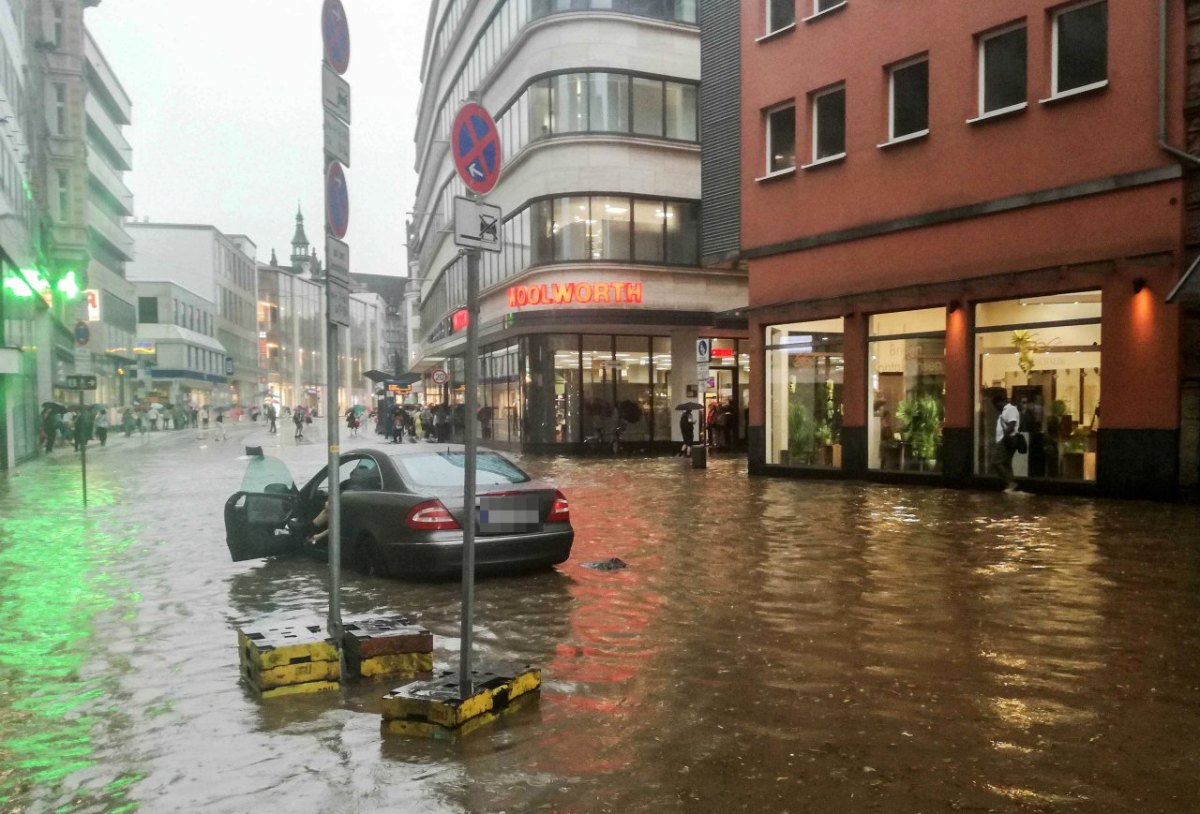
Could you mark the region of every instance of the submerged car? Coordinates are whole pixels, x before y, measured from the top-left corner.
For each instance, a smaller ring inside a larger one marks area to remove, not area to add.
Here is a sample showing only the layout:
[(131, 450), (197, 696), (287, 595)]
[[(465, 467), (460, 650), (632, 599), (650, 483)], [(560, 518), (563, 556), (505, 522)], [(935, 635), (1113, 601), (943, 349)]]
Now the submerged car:
[[(462, 445), (420, 445), (356, 450), (341, 454), (337, 474), (341, 492), (341, 545), (343, 565), (365, 573), (402, 578), (435, 578), (461, 575), (463, 552), (463, 528), (466, 518), (463, 483), (466, 456)], [(494, 451), (478, 450), (476, 464), (476, 505), (471, 513), (476, 524), (475, 555), (476, 573), (507, 572), (551, 567), (568, 559), (574, 537), (567, 498), (556, 487), (534, 480), (509, 459)], [(327, 557), (326, 547), (308, 542), (317, 530), (313, 521), (326, 505), (328, 494), (327, 466), (298, 490), (286, 466), (276, 458), (257, 456), (250, 460), (241, 489), (227, 500), (224, 513), (228, 549), (234, 562), (307, 550)]]

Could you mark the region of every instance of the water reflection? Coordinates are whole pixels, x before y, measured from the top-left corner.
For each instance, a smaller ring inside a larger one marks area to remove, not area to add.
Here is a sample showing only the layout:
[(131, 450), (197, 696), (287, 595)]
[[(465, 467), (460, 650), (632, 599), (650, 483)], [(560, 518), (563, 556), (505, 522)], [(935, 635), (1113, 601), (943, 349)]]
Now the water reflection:
[[(539, 701), (457, 742), (380, 737), (378, 702), (388, 683), (347, 684), (341, 692), (262, 703), (238, 684), (235, 621), (275, 614), (326, 614), (326, 568), (311, 560), (229, 563), (218, 507), (240, 479), (241, 467), (213, 450), (181, 449), (173, 458), (97, 456), (94, 499), (108, 504), (82, 514), (68, 473), (49, 466), (31, 476), (38, 490), (0, 489), (0, 609), (16, 623), (0, 629), (3, 808), (64, 806), (108, 810), (250, 810), (278, 806), (281, 788), (294, 807), (370, 811), (733, 811), (1134, 810), (1188, 811), (1200, 753), (1194, 733), (1200, 722), (1200, 513), (1194, 508), (897, 488), (861, 484), (747, 479), (742, 461), (716, 458), (702, 471), (678, 461), (525, 459), (523, 465), (553, 479), (570, 497), (578, 536), (573, 559), (551, 573), (479, 581), (475, 650), (481, 663), (539, 664), (546, 681)], [(436, 664), (453, 668), (459, 649), (460, 586), (364, 578), (345, 574), (344, 616), (406, 613), (433, 631)], [(299, 472), (319, 469), (321, 449), (281, 449)], [(623, 571), (597, 572), (581, 564), (614, 556), (629, 564)], [(38, 502), (45, 493), (64, 496), (49, 520)]]

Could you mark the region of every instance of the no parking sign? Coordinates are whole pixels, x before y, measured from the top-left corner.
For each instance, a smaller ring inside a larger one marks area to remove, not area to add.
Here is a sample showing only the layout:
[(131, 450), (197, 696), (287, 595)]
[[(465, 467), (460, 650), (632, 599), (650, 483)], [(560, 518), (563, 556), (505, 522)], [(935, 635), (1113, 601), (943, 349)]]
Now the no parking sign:
[(468, 102), (459, 111), (450, 130), (455, 166), (459, 175), (469, 190), (482, 195), (491, 191), (498, 180), (501, 168), (501, 145), (495, 122), (486, 110), (474, 102)]

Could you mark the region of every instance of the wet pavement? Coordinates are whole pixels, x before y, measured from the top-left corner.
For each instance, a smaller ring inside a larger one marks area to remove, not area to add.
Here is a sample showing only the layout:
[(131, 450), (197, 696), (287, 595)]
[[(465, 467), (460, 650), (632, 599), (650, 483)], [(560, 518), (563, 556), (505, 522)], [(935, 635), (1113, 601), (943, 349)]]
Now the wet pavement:
[[(524, 466), (556, 482), (569, 496), (577, 536), (573, 558), (555, 571), (478, 583), (475, 649), (479, 662), (531, 662), (545, 671), (538, 701), (457, 742), (381, 736), (377, 699), (392, 683), (356, 683), (337, 693), (259, 701), (238, 683), (237, 621), (283, 612), (326, 614), (326, 571), (308, 559), (231, 564), (224, 543), (222, 506), (242, 477), (242, 443), (263, 443), (305, 479), (325, 462), (321, 439), (297, 446), (281, 422), (281, 437), (266, 436), (259, 425), (237, 425), (228, 443), (198, 442), (188, 431), (117, 440), (89, 455), (89, 509), (80, 507), (78, 458), (63, 450), (0, 478), (0, 811), (749, 812), (1195, 812), (1200, 743), (1200, 508), (804, 481), (747, 479), (743, 460), (715, 458), (701, 471), (680, 460), (523, 458)], [(405, 612), (434, 632), (437, 665), (456, 666), (460, 593), (458, 583), (412, 584), (345, 573), (345, 616)], [(603, 573), (582, 566), (614, 556), (629, 568)]]

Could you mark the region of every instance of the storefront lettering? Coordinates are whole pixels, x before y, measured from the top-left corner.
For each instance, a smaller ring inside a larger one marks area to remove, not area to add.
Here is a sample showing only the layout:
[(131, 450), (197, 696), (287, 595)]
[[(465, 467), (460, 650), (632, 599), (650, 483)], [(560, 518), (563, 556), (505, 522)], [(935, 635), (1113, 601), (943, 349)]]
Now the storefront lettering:
[(507, 290), (509, 308), (517, 308), (529, 305), (563, 305), (575, 303), (586, 304), (592, 303), (617, 304), (641, 304), (643, 300), (643, 284), (639, 282), (593, 283), (582, 282), (578, 283), (563, 283), (541, 284), (525, 286), (511, 286)]

